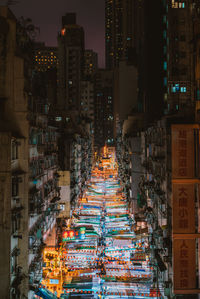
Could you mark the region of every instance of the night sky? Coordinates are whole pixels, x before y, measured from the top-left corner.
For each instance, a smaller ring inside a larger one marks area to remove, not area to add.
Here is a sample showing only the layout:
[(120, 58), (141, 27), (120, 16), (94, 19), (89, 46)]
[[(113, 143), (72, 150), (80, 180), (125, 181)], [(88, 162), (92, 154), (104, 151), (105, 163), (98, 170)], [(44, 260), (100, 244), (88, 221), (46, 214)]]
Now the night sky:
[(11, 6), (10, 7), (13, 12), (17, 18), (21, 16), (27, 17), (31, 18), (33, 22), (36, 26), (40, 27), (40, 36), (38, 40), (45, 41), (46, 45), (51, 46), (57, 46), (57, 33), (61, 28), (61, 17), (67, 12), (77, 12), (77, 24), (84, 26), (85, 36), (85, 45), (86, 49), (92, 49), (99, 54), (99, 66), (104, 68), (104, 52), (105, 54), (104, 45), (104, 0), (52, 0), (54, 1), (46, 0), (19, 0), (19, 3)]

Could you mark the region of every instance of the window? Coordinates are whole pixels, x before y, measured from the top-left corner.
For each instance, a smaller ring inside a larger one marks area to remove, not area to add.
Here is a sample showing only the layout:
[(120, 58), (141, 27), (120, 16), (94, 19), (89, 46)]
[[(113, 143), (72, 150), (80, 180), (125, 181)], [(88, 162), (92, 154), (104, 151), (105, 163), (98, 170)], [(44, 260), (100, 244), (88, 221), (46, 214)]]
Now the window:
[(62, 119), (62, 117), (55, 117), (55, 121), (61, 121)]
[(19, 186), (17, 178), (12, 178), (12, 195), (13, 197), (18, 196), (19, 192)]
[(198, 88), (197, 91), (197, 98), (196, 98), (199, 102), (200, 98), (200, 90)]
[(180, 90), (182, 93), (186, 93), (187, 92), (187, 88), (184, 86), (185, 87), (181, 87)]
[(171, 4), (172, 2), (172, 8), (185, 8), (185, 2), (183, 2), (179, 0), (172, 0)]
[(180, 41), (184, 42), (186, 40), (185, 35), (180, 35)]
[(17, 213), (13, 212), (12, 215), (12, 231), (11, 229), (12, 234), (13, 234), (19, 230), (20, 228), (20, 221), (21, 217), (20, 213)]
[(17, 256), (16, 255), (12, 255), (11, 258), (11, 274), (14, 274), (16, 272), (17, 262)]
[(164, 61), (163, 69), (166, 71), (167, 71), (167, 61)]
[(12, 141), (11, 152), (11, 156), (13, 161), (14, 160), (18, 159), (18, 144), (16, 142)]

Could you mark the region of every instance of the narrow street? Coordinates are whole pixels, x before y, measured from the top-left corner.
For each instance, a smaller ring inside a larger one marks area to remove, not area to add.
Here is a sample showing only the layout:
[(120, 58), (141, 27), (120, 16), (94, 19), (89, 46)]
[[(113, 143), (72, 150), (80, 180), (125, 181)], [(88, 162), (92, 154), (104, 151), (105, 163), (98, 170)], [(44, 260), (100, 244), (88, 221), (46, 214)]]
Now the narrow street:
[(152, 269), (149, 262), (147, 237), (144, 235), (142, 239), (135, 235), (134, 230), (134, 216), (130, 214), (128, 204), (119, 181), (118, 174), (117, 164), (115, 160), (115, 151), (111, 153), (104, 153), (94, 167), (92, 173), (91, 178), (83, 195), (79, 200), (78, 206), (72, 213), (71, 219), (67, 221), (66, 228), (62, 230), (62, 241), (58, 250), (51, 248), (46, 248), (44, 252), (44, 257), (43, 280), (38, 294), (44, 298), (68, 298), (80, 296), (76, 298), (142, 298), (156, 297), (160, 299), (159, 290), (153, 287), (153, 278)]

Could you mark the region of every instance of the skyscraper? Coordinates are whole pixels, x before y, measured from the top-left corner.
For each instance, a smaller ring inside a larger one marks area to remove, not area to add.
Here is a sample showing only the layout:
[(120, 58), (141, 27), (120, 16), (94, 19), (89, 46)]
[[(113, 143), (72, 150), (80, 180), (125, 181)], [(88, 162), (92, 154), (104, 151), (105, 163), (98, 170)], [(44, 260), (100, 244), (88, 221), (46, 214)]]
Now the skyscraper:
[(95, 82), (95, 97), (94, 112), (95, 116), (94, 127), (94, 134), (95, 138), (94, 143), (98, 148), (102, 147), (106, 144), (110, 145), (113, 144), (114, 139), (113, 138), (113, 128), (114, 124), (113, 107), (113, 72), (109, 70), (99, 69), (96, 75)]
[(133, 8), (133, 0), (124, 1), (120, 0), (105, 0), (105, 42), (106, 64), (106, 68), (111, 69), (116, 66), (118, 66), (119, 60), (122, 59), (131, 60), (133, 51), (133, 16), (132, 12)]
[(57, 67), (58, 62), (57, 55), (57, 47), (49, 47), (45, 46), (45, 43), (36, 43), (34, 46), (34, 54), (35, 66), (36, 70), (41, 71), (46, 71), (52, 69), (56, 69)]
[(87, 50), (84, 51), (84, 75), (85, 79), (93, 79), (95, 74), (96, 74), (98, 66), (98, 54), (92, 50), (87, 49)]
[(59, 59), (58, 74), (58, 104), (61, 110), (65, 109), (75, 110), (79, 110), (80, 104), (80, 84), (83, 73), (84, 57), (84, 31), (82, 27), (76, 24), (76, 14), (68, 13), (62, 17), (62, 28), (58, 36), (58, 55)]
[(194, 97), (194, 91), (193, 84), (194, 80), (193, 67), (193, 57), (192, 53), (194, 48), (191, 42), (193, 38), (193, 21), (192, 12), (190, 4), (191, 1), (177, 1), (173, 0), (164, 7), (165, 11), (163, 15), (163, 22), (165, 27), (163, 31), (163, 52), (165, 56), (163, 63), (163, 70), (165, 73), (164, 80), (165, 90), (165, 108), (167, 113), (179, 112), (181, 110), (190, 109), (194, 103), (192, 104)]

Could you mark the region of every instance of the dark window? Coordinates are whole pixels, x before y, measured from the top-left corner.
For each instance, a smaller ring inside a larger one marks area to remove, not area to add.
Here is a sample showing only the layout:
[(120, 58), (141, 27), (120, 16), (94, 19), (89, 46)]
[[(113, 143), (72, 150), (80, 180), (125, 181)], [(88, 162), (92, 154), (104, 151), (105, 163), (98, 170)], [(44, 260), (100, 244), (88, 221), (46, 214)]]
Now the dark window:
[(13, 178), (12, 181), (12, 196), (18, 196), (19, 192), (19, 186), (18, 182), (16, 178)]
[(11, 152), (12, 158), (12, 160), (18, 159), (18, 146), (16, 142), (12, 142)]
[(186, 39), (185, 35), (180, 35), (180, 41), (185, 41)]

